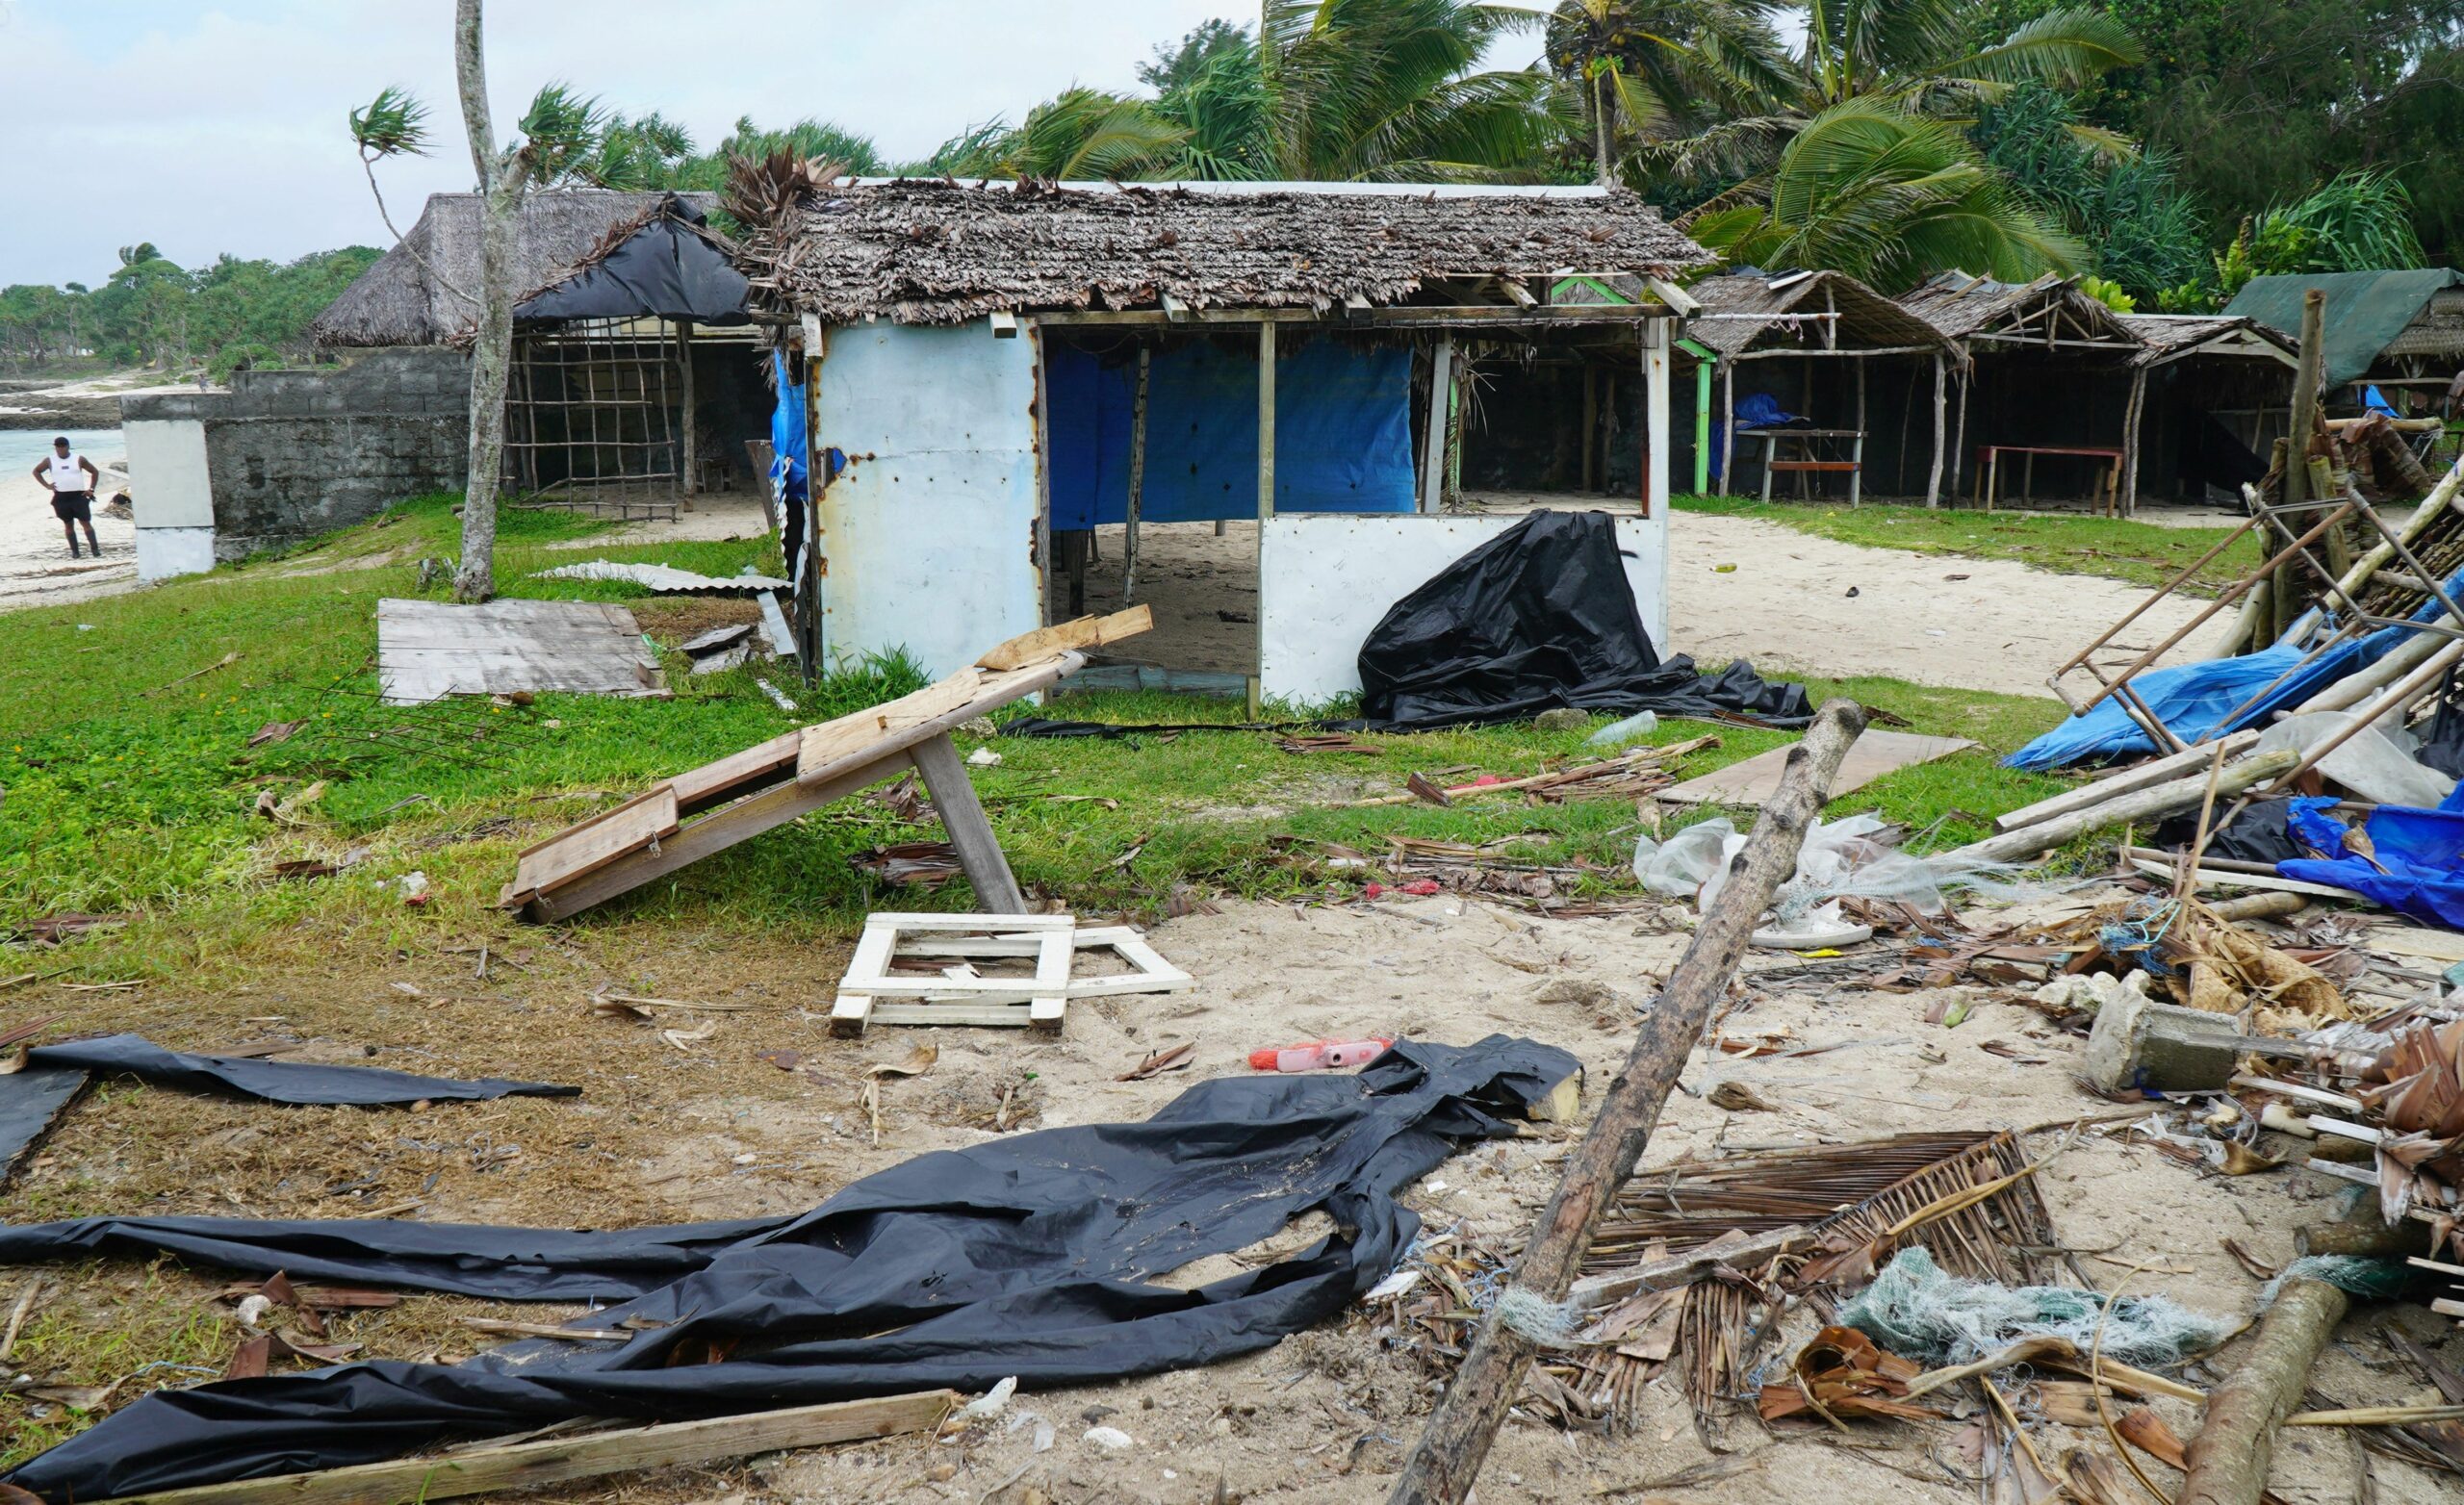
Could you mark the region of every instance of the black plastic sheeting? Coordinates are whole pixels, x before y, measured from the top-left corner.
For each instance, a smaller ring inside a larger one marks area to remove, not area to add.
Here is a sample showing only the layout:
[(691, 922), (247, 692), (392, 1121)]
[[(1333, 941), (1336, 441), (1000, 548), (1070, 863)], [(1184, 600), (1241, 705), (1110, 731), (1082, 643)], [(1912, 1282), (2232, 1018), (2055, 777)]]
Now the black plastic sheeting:
[[(2254, 802), (2209, 834), (2202, 857), (2259, 863), (2270, 865), (2311, 855), (2288, 831), (2288, 814), (2293, 801), (2289, 797)], [(2173, 851), (2186, 850), (2197, 840), (2195, 814), (2172, 816), (2158, 826), (2153, 836), (2157, 846)]]
[(578, 1087), (494, 1079), (469, 1081), (421, 1076), (379, 1068), (279, 1061), (174, 1052), (130, 1033), (32, 1048), (21, 1071), (0, 1077), (0, 1178), (39, 1138), (91, 1074), (135, 1076), (158, 1084), (209, 1092), (225, 1092), (287, 1105), (392, 1106), (426, 1101), (487, 1100), (510, 1095), (574, 1096)]
[(35, 1048), (27, 1052), (30, 1066), (75, 1069), (104, 1075), (133, 1075), (156, 1084), (202, 1091), (224, 1091), (282, 1104), (311, 1106), (394, 1106), (424, 1101), (477, 1101), (511, 1096), (577, 1096), (578, 1087), (498, 1079), (460, 1080), (422, 1076), (380, 1068), (285, 1061), (173, 1052), (134, 1034), (119, 1034)]
[[(1496, 1034), (1468, 1048), (1403, 1041), (1356, 1076), (1232, 1076), (1196, 1084), (1144, 1123), (1057, 1128), (919, 1157), (856, 1184), (793, 1220), (586, 1234), (346, 1221), (270, 1225), (235, 1219), (102, 1220), (14, 1229), (0, 1237), (0, 1263), (167, 1248), (176, 1232), (193, 1256), (240, 1267), (526, 1299), (567, 1299), (593, 1281), (632, 1291), (654, 1270), (689, 1269), (581, 1325), (604, 1330), (631, 1318), (667, 1324), (624, 1341), (526, 1341), (453, 1367), (383, 1361), (152, 1393), (21, 1467), (7, 1481), (55, 1503), (382, 1461), (461, 1435), (500, 1435), (573, 1416), (683, 1419), (939, 1387), (980, 1390), (1012, 1374), (1030, 1389), (1090, 1383), (1222, 1361), (1333, 1316), (1395, 1266), (1420, 1227), (1394, 1196), (1469, 1139), (1499, 1136), (1578, 1064), (1556, 1048)], [(1281, 1262), (1186, 1291), (1149, 1282), (1200, 1258), (1245, 1249), (1312, 1209), (1325, 1211), (1341, 1232)]]
[(746, 306), (748, 282), (723, 252), (687, 227), (705, 224), (706, 217), (671, 193), (654, 217), (596, 264), (516, 306), (514, 314), (522, 321), (659, 317), (713, 325), (743, 325), (751, 320)]
[(1623, 714), (1649, 709), (1667, 716), (1747, 718), (1774, 727), (1804, 727), (1813, 712), (1803, 686), (1764, 681), (1740, 660), (1716, 677), (1704, 678), (1685, 655), (1660, 660), (1642, 625), (1622, 563), (1611, 518), (1604, 513), (1540, 511), (1468, 553), (1398, 602), (1364, 641), (1358, 659), (1366, 728), (1410, 730), (1527, 719), (1553, 706)]

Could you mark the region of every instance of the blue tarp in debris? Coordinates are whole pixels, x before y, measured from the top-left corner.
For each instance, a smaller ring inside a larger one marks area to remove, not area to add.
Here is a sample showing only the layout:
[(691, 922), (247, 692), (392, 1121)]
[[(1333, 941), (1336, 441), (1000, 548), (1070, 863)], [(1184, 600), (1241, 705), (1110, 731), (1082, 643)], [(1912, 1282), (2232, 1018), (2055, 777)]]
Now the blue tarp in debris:
[(2347, 889), (2413, 918), (2451, 930), (2464, 930), (2464, 810), (2456, 809), (2464, 785), (2437, 810), (2382, 805), (2368, 814), (2363, 829), (2370, 845), (2368, 857), (2348, 848), (2348, 828), (2323, 813), (2335, 801), (2323, 798), (2295, 800), (2288, 814), (2288, 825), (2301, 845), (2331, 855), (2325, 858), (2282, 860), (2275, 870), (2285, 878)]
[[(1786, 413), (1772, 395), (1762, 393), (1752, 393), (1735, 404), (1734, 418), (1739, 432), (1779, 426), (1798, 421), (1798, 416)], [(1727, 425), (1724, 420), (1714, 420), (1711, 425), (1709, 459), (1709, 474), (1716, 479), (1724, 474), (1723, 461), (1730, 446), (1727, 441)]]
[[(1410, 354), (1401, 347), (1361, 347), (1321, 338), (1280, 357), (1276, 369), (1275, 476), (1279, 512), (1409, 513), (1417, 505), (1409, 421)], [(1141, 508), (1143, 522), (1192, 522), (1257, 516), (1257, 385), (1255, 358), (1200, 341), (1157, 353), (1150, 362), (1146, 456)], [(1052, 527), (1068, 530), (1125, 521), (1135, 361), (1059, 345), (1049, 355)]]
[[(2133, 677), (2129, 684), (2166, 727), (2186, 743), (2248, 727), (2265, 725), (2276, 710), (2297, 707), (2334, 680), (2370, 665), (2400, 645), (2412, 629), (2392, 625), (2329, 650), (2234, 716), (2233, 711), (2301, 661), (2302, 650), (2283, 643), (2256, 652), (2152, 671)], [(2035, 770), (2052, 769), (2093, 758), (2107, 758), (2155, 752), (2149, 737), (2118, 702), (2109, 699), (2085, 715), (2068, 718), (2004, 759), (2007, 767)], [(2434, 599), (2413, 613), (2413, 621), (2428, 622), (2443, 610)], [(2464, 589), (2464, 570), (2444, 582), (2450, 596)]]

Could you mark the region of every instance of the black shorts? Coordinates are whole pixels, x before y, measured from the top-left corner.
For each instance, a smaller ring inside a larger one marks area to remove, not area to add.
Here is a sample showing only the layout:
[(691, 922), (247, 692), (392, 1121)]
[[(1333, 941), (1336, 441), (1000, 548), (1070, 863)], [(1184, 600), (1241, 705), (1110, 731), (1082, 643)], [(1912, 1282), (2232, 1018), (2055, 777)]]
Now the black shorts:
[(90, 523), (93, 495), (91, 491), (70, 493), (55, 491), (52, 503), (57, 517), (64, 522)]

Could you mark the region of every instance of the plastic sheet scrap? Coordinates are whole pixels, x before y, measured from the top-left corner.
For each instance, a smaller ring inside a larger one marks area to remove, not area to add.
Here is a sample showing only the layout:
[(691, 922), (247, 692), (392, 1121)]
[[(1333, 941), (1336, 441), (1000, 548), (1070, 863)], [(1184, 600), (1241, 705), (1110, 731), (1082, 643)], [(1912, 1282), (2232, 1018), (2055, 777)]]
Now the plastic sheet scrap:
[[(2297, 708), (2332, 682), (2374, 663), (2412, 635), (2412, 627), (2385, 627), (2331, 649), (2297, 672), (2304, 650), (2283, 643), (2256, 652), (2152, 670), (2131, 677), (2129, 686), (2169, 731), (2187, 744), (2247, 727), (2270, 725), (2276, 711)], [(2107, 699), (2085, 715), (2069, 717), (2004, 759), (2009, 767), (2038, 770), (2057, 768), (2091, 759), (2122, 757), (2155, 752), (2146, 732), (2115, 699)], [(2413, 622), (2431, 622), (2445, 610), (2434, 597), (2413, 613)], [(2443, 582), (2448, 594), (2464, 591), (2464, 570)]]
[(1523, 720), (1557, 706), (1622, 715), (1647, 709), (1665, 715), (1743, 719), (1776, 727), (1803, 727), (1812, 716), (1803, 686), (1765, 681), (1741, 660), (1706, 678), (1683, 654), (1662, 661), (1644, 629), (1620, 555), (1612, 520), (1605, 513), (1540, 511), (1472, 550), (1397, 602), (1364, 640), (1358, 657), (1365, 727), (1405, 730)]
[[(1890, 1352), (1937, 1365), (1971, 1363), (2027, 1337), (2049, 1336), (2070, 1340), (2085, 1354), (2095, 1340), (2106, 1299), (2097, 1290), (2051, 1286), (2008, 1287), (1993, 1282), (1967, 1280), (1943, 1272), (1923, 1247), (1910, 1247), (1899, 1252), (1869, 1287), (1839, 1308), (1838, 1322), (1867, 1335)], [(2221, 1344), (2242, 1323), (2194, 1312), (2160, 1295), (2115, 1300), (2101, 1337), (2101, 1352), (2120, 1362), (2144, 1367), (2172, 1365)]]
[[(1906, 904), (1928, 915), (1944, 912), (1951, 895), (1964, 889), (2011, 899), (2028, 891), (2007, 880), (2015, 870), (2007, 864), (1982, 863), (1948, 855), (1918, 856), (1874, 841), (1887, 823), (1871, 812), (1836, 820), (1813, 819), (1801, 845), (1794, 875), (1776, 892), (1771, 911), (1784, 923), (1838, 924), (1838, 900), (1850, 897)], [(1645, 891), (1668, 897), (1695, 899), (1707, 909), (1725, 882), (1732, 860), (1742, 851), (1747, 839), (1727, 817), (1711, 817), (1660, 841), (1647, 835), (1638, 840), (1633, 868)]]
[(2335, 736), (2346, 738), (2314, 766), (2325, 780), (2363, 802), (2413, 807), (2435, 806), (2455, 790), (2457, 778), (2423, 765), (2415, 756), (2420, 741), (2401, 727), (2389, 731), (2383, 723), (2362, 727), (2346, 734), (2356, 719), (2349, 711), (2292, 715), (2267, 727), (2252, 750), (2253, 754), (2288, 750), (2305, 754)]
[(134, 1034), (120, 1034), (34, 1048), (27, 1053), (30, 1067), (73, 1069), (107, 1075), (132, 1075), (161, 1084), (201, 1091), (223, 1091), (291, 1105), (365, 1106), (405, 1105), (423, 1101), (477, 1101), (511, 1096), (577, 1096), (578, 1087), (499, 1079), (462, 1080), (424, 1076), (372, 1067), (338, 1065), (174, 1052)]
[(2280, 861), (2275, 870), (2282, 877), (2347, 889), (2415, 919), (2450, 930), (2464, 930), (2464, 810), (2456, 809), (2460, 796), (2451, 794), (2441, 809), (2381, 805), (2368, 814), (2358, 832), (2324, 812), (2336, 802), (2323, 798), (2295, 799), (2288, 816), (2288, 828), (2303, 846), (2323, 855)]
[[(1144, 1123), (1054, 1128), (914, 1159), (860, 1182), (795, 1219), (590, 1234), (502, 1228), (439, 1229), (364, 1219), (271, 1226), (240, 1219), (103, 1220), (0, 1232), (0, 1263), (167, 1247), (175, 1224), (192, 1257), (256, 1271), (313, 1244), (319, 1277), (557, 1301), (592, 1281), (643, 1293), (581, 1319), (592, 1330), (641, 1329), (625, 1341), (531, 1339), (454, 1366), (385, 1361), (153, 1392), (16, 1469), (6, 1481), (55, 1504), (386, 1460), (459, 1435), (501, 1435), (578, 1416), (676, 1420), (944, 1386), (980, 1391), (1013, 1375), (1026, 1388), (1085, 1384), (1220, 1361), (1337, 1314), (1394, 1267), (1420, 1228), (1395, 1195), (1470, 1139), (1498, 1137), (1578, 1065), (1568, 1052), (1502, 1035), (1462, 1048), (1404, 1040), (1356, 1076), (1240, 1076), (1198, 1084)], [(1191, 1290), (1154, 1282), (1196, 1260), (1246, 1248), (1320, 1209), (1342, 1230), (1296, 1255)], [(428, 1247), (406, 1268), (403, 1245), (415, 1238)]]

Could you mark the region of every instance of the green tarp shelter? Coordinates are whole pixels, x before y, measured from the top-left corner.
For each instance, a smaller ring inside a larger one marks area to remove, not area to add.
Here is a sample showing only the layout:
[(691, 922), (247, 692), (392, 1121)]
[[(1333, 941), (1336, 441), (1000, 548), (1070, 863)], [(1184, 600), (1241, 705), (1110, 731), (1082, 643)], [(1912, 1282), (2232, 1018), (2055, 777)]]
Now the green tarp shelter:
[(2225, 308), (2225, 315), (2244, 316), (2298, 340), (2305, 293), (2314, 287), (2324, 293), (2324, 380), (2330, 387), (2347, 383), (2368, 372), (2384, 350), (2426, 309), (2434, 293), (2464, 283), (2464, 274), (2450, 268), (2417, 269), (2264, 276), (2252, 279)]

